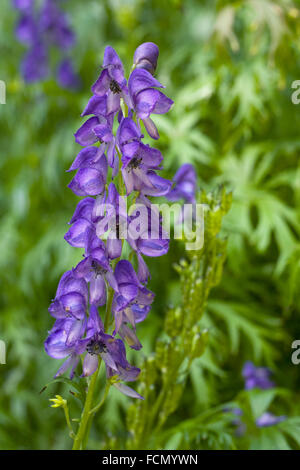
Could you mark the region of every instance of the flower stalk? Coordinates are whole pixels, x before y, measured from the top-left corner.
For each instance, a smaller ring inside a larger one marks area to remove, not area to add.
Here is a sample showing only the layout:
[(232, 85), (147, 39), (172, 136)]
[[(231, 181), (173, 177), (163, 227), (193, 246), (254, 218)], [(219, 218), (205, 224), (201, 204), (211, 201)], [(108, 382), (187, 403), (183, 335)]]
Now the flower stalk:
[[(56, 378), (69, 370), (71, 380), (82, 363), (82, 379), (90, 377), (73, 450), (85, 449), (94, 414), (102, 407), (112, 385), (127, 396), (143, 400), (142, 396), (123, 382), (136, 381), (141, 369), (129, 364), (126, 358), (126, 345), (137, 351), (143, 347), (136, 336), (137, 324), (148, 316), (155, 295), (146, 287), (150, 276), (144, 257), (156, 257), (168, 253), (169, 239), (163, 229), (160, 215), (153, 211), (150, 198), (168, 195), (173, 183), (158, 175), (163, 158), (160, 151), (143, 142), (142, 125), (152, 139), (159, 139), (159, 134), (150, 114), (165, 114), (174, 103), (159, 90), (164, 86), (152, 76), (157, 66), (158, 48), (154, 43), (145, 43), (138, 47), (134, 56), (134, 67), (127, 82), (121, 60), (112, 47), (106, 47), (100, 75), (92, 87), (93, 94), (81, 116), (92, 116), (75, 132), (75, 140), (82, 148), (69, 169), (77, 172), (68, 186), (74, 193), (81, 197), (64, 238), (71, 246), (84, 249), (83, 260), (75, 267), (63, 274), (48, 312), (55, 318), (55, 323), (45, 343), (46, 352), (53, 358), (66, 360), (57, 372)], [(107, 381), (102, 400), (95, 406), (95, 397), (101, 362), (105, 364)], [(143, 206), (147, 217), (140, 222), (136, 205)], [(130, 249), (126, 256), (123, 249), (125, 241)], [(115, 134), (115, 120), (119, 126)], [(132, 228), (138, 226), (138, 231)]]

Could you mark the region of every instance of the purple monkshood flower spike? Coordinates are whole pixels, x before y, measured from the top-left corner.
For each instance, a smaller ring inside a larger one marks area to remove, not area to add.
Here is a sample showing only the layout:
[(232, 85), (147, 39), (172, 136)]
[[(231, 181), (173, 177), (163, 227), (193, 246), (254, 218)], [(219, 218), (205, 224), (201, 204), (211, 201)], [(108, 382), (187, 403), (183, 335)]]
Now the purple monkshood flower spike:
[[(21, 64), (21, 72), (24, 79), (27, 83), (37, 82), (46, 79), (50, 72), (49, 59), (51, 47), (57, 47), (65, 56), (65, 51), (71, 49), (75, 43), (75, 35), (69, 23), (69, 19), (65, 12), (61, 9), (55, 0), (43, 0), (40, 6), (33, 0), (13, 0), (13, 6), (21, 13), (15, 29), (15, 35), (19, 42), (27, 46), (28, 50)], [(77, 89), (80, 85), (80, 80), (74, 69), (72, 62), (68, 58), (63, 57), (57, 69), (57, 83), (64, 88), (72, 90)]]
[[(149, 197), (169, 195), (173, 183), (156, 174), (162, 167), (163, 156), (160, 151), (144, 143), (140, 127), (140, 119), (144, 122), (147, 131), (154, 139), (159, 137), (150, 115), (168, 112), (173, 102), (157, 89), (164, 86), (152, 76), (157, 66), (158, 48), (154, 43), (144, 43), (137, 48), (128, 87), (122, 62), (112, 47), (106, 47), (100, 76), (92, 87), (92, 95), (81, 116), (89, 116), (74, 134), (76, 142), (83, 147), (67, 171), (76, 171), (69, 185), (70, 189), (81, 198), (70, 221), (64, 238), (71, 246), (83, 249), (83, 259), (73, 268), (62, 276), (55, 296), (48, 310), (55, 319), (55, 323), (45, 343), (46, 352), (52, 357), (66, 360), (57, 373), (57, 377), (70, 369), (72, 378), (77, 367), (82, 364), (82, 378), (94, 374), (100, 364), (99, 357), (105, 362), (107, 378), (119, 391), (133, 398), (143, 398), (122, 381), (135, 381), (141, 370), (130, 365), (126, 358), (125, 344), (138, 351), (142, 346), (137, 336), (137, 325), (146, 319), (154, 299), (154, 293), (146, 287), (151, 274), (142, 256), (156, 257), (168, 253), (169, 239), (162, 226), (162, 217), (151, 203)], [(65, 15), (60, 16), (58, 7), (52, 8), (51, 1), (46, 0), (40, 23), (36, 23), (49, 42), (54, 42), (62, 49), (68, 48), (73, 40)], [(58, 71), (59, 80), (70, 88), (77, 82), (71, 64), (65, 58)], [(181, 170), (182, 175), (174, 180), (177, 185), (177, 192), (191, 198), (191, 172)], [(20, 36), (41, 46), (34, 36), (35, 31), (30, 22), (24, 23), (18, 32)], [(122, 258), (124, 240), (128, 243), (137, 263), (137, 273), (130, 261)], [(34, 74), (42, 73), (45, 64), (41, 61)], [(98, 313), (106, 309), (104, 322)], [(130, 199), (132, 206), (126, 207)]]
[(44, 4), (41, 9), (39, 13), (39, 28), (41, 32), (46, 38), (47, 42), (51, 43), (59, 48), (59, 49), (64, 50), (68, 49), (74, 46), (75, 40), (75, 36), (69, 24), (68, 18), (64, 11), (60, 9), (55, 1), (51, 0), (44, 0)]

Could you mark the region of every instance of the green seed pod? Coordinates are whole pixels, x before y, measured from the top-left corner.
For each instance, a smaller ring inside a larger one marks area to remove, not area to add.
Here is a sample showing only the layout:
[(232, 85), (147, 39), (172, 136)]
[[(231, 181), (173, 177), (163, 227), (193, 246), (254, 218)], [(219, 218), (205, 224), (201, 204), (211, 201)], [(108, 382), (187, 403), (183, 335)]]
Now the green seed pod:
[(183, 313), (180, 307), (178, 307), (174, 309), (170, 309), (167, 313), (165, 321), (165, 330), (168, 335), (172, 338), (174, 338), (179, 335), (182, 328), (183, 320)]
[(196, 333), (194, 337), (192, 342), (191, 355), (191, 359), (194, 359), (201, 356), (204, 352), (207, 344), (208, 342), (208, 330), (203, 330), (202, 332), (198, 333)]

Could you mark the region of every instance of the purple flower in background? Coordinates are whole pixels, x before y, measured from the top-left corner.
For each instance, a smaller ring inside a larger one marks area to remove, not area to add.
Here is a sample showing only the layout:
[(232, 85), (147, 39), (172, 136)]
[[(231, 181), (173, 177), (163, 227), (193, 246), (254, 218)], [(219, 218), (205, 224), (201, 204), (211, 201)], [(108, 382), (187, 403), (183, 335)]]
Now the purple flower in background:
[(60, 85), (64, 88), (69, 89), (74, 89), (74, 90), (79, 88), (81, 83), (78, 75), (75, 73), (73, 64), (72, 63), (69, 59), (63, 59), (63, 61), (59, 64), (57, 72), (57, 80)]
[(75, 40), (75, 36), (69, 24), (68, 18), (64, 11), (59, 8), (57, 4), (56, 0), (44, 0), (44, 3), (39, 12), (39, 28), (42, 35), (46, 38), (48, 43), (51, 43), (57, 47), (62, 50), (68, 49), (74, 46)]
[[(135, 381), (141, 370), (129, 364), (126, 358), (125, 344), (138, 351), (142, 346), (137, 336), (137, 325), (148, 317), (155, 295), (146, 287), (150, 274), (143, 256), (156, 257), (167, 253), (169, 246), (168, 234), (162, 228), (162, 217), (148, 197), (167, 195), (170, 191), (172, 183), (156, 173), (162, 169), (163, 156), (160, 151), (144, 143), (140, 127), (141, 119), (152, 137), (159, 138), (156, 129), (150, 118), (151, 113), (166, 113), (173, 102), (156, 89), (163, 86), (151, 75), (157, 66), (158, 48), (154, 43), (145, 43), (138, 47), (134, 56), (134, 69), (129, 78), (129, 93), (122, 63), (112, 46), (106, 47), (100, 76), (92, 87), (93, 94), (81, 116), (89, 116), (74, 134), (76, 142), (82, 147), (68, 171), (76, 171), (68, 187), (78, 196), (82, 197), (75, 210), (64, 238), (71, 246), (83, 249), (83, 258), (76, 267), (62, 275), (54, 300), (48, 310), (56, 320), (45, 343), (46, 352), (53, 358), (66, 359), (56, 375), (60, 375), (70, 368), (72, 378), (76, 368), (82, 361), (82, 377), (95, 374), (101, 359), (105, 362), (107, 379), (121, 392), (135, 398), (143, 398), (122, 381)], [(42, 19), (42, 29), (50, 40), (55, 31), (61, 48), (67, 47), (68, 41), (72, 42), (65, 16), (59, 14), (58, 7), (47, 0)], [(77, 83), (71, 63), (65, 60), (60, 65), (58, 76), (61, 83), (70, 88)], [(130, 261), (126, 259), (123, 250), (125, 241), (130, 252)], [(185, 195), (190, 189), (178, 180), (178, 184), (185, 188)], [(106, 305), (105, 319), (100, 318)]]
[[(15, 31), (16, 36), (18, 40), (29, 48), (21, 65), (21, 72), (25, 81), (29, 83), (39, 81), (48, 77), (51, 69), (49, 62), (50, 50), (52, 46), (56, 47), (63, 53), (73, 47), (75, 42), (75, 35), (69, 23), (68, 17), (58, 4), (57, 0), (44, 0), (40, 6), (33, 0), (13, 0), (13, 6), (20, 11), (20, 16)], [(77, 89), (80, 85), (80, 80), (74, 69), (70, 59), (63, 57), (58, 67), (57, 74), (57, 83), (64, 88), (69, 89)]]
[(171, 190), (167, 195), (168, 199), (173, 202), (183, 199), (187, 203), (195, 203), (195, 197), (197, 185), (197, 178), (195, 169), (192, 164), (183, 164), (176, 173), (173, 179), (174, 186)]
[(255, 367), (252, 362), (249, 361), (245, 363), (243, 369), (242, 374), (245, 380), (245, 389), (248, 390), (257, 387), (263, 390), (272, 388), (276, 385), (269, 379), (272, 374), (269, 368), (261, 367)]
[(29, 83), (44, 79), (49, 73), (47, 48), (45, 48), (43, 44), (40, 43), (35, 45), (26, 53), (21, 65), (21, 69), (24, 80)]
[(13, 0), (13, 6), (17, 9), (19, 9), (23, 11), (29, 9), (33, 6), (34, 2), (34, 0)]
[[(262, 390), (266, 390), (274, 387), (275, 385), (270, 379), (271, 372), (268, 368), (260, 367), (255, 367), (251, 360), (245, 363), (242, 374), (245, 379), (245, 390), (251, 390), (257, 388)], [(285, 420), (287, 416), (277, 416), (266, 410), (260, 417), (255, 420), (255, 425), (259, 428), (267, 427), (275, 425)], [(237, 416), (231, 423), (236, 427), (236, 435), (239, 437), (243, 436), (247, 430), (247, 425), (242, 421), (243, 411), (239, 408), (227, 408), (223, 410), (226, 412), (230, 411)]]
[(16, 36), (18, 40), (22, 43), (32, 46), (36, 43), (39, 43), (38, 38), (39, 38), (38, 33), (38, 27), (35, 20), (34, 16), (29, 12), (24, 12), (21, 16), (17, 24), (15, 31)]
[(266, 427), (275, 425), (285, 420), (286, 418), (287, 417), (282, 415), (280, 416), (276, 416), (273, 414), (269, 412), (266, 412), (256, 420), (256, 425), (259, 427)]

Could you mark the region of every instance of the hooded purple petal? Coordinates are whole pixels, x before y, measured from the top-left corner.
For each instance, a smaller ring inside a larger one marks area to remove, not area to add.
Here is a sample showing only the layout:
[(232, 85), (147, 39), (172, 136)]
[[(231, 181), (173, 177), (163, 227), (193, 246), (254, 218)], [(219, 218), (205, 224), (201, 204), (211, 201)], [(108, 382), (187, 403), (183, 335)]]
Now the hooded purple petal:
[(83, 146), (91, 145), (97, 142), (98, 138), (97, 137), (93, 131), (94, 127), (98, 125), (100, 120), (96, 117), (91, 117), (82, 125), (74, 135), (77, 143)]
[(76, 195), (81, 196), (89, 196), (87, 195), (93, 196), (101, 194), (103, 192), (105, 185), (105, 181), (101, 172), (94, 168), (80, 168), (77, 173), (68, 186)]
[(86, 232), (89, 226), (91, 225), (89, 221), (85, 219), (78, 219), (67, 232), (64, 237), (67, 242), (72, 246), (77, 247), (84, 248), (85, 244), (85, 242)]
[(159, 49), (157, 45), (151, 42), (147, 42), (140, 45), (136, 50), (134, 54), (134, 64), (138, 69), (141, 68), (145, 69), (153, 75), (157, 66), (157, 62), (159, 53)]

